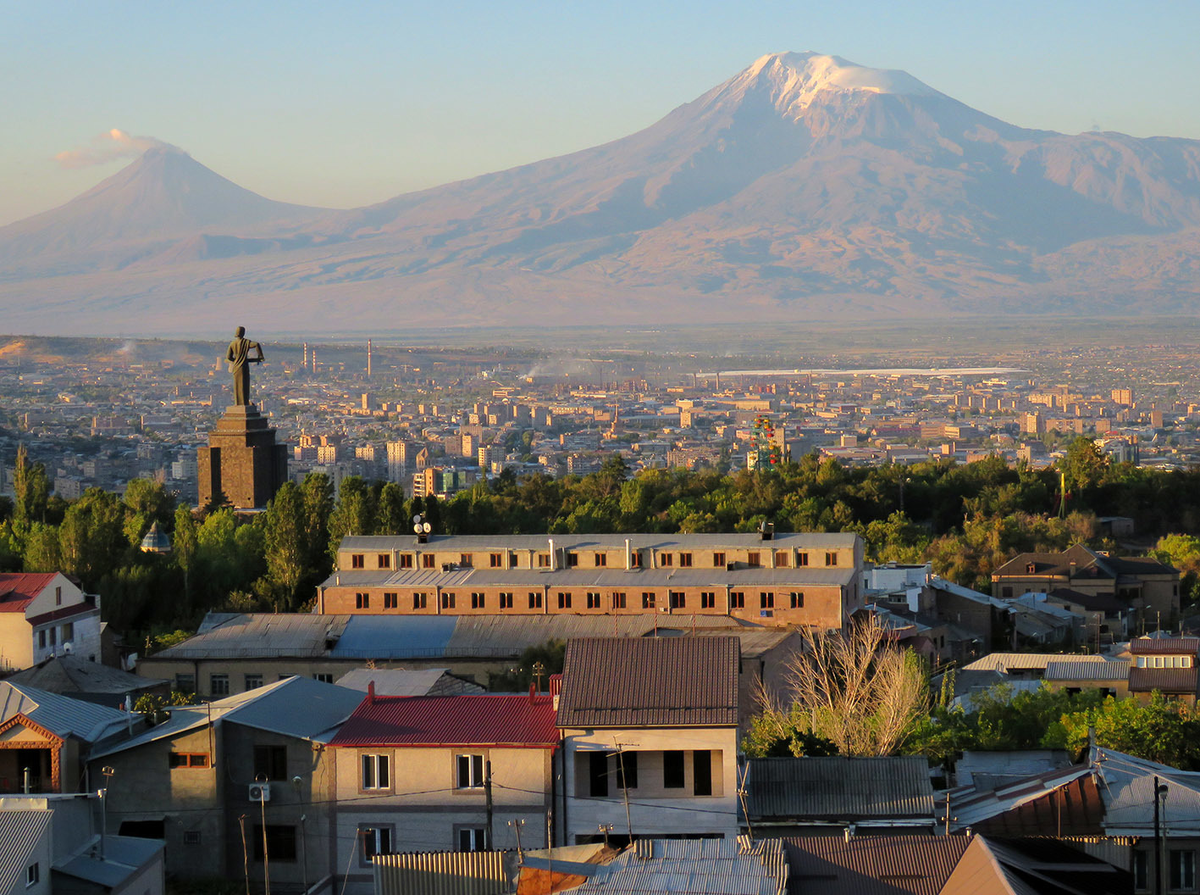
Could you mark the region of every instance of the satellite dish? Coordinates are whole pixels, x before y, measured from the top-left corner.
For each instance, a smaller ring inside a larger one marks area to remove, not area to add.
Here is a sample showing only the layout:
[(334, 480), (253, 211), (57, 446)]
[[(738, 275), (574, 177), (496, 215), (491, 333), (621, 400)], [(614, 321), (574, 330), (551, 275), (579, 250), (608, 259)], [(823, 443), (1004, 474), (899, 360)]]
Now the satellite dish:
[(424, 532), (427, 533), (431, 532), (431, 524), (425, 522), (422, 527)]
[(414, 533), (419, 534), (422, 532), (422, 526), (419, 524), (415, 524), (413, 527)]
[(413, 517), (412, 521), (419, 524), (421, 521), (421, 514), (417, 514)]

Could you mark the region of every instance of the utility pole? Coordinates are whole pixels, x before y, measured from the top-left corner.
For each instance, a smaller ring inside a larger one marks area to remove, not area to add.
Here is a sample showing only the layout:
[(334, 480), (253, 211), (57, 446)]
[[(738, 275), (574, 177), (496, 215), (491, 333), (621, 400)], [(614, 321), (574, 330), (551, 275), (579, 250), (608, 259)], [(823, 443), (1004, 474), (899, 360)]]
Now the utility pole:
[(105, 784), (104, 788), (101, 792), (102, 812), (102, 830), (100, 852), (101, 861), (105, 861), (105, 854), (107, 831), (107, 793), (111, 778), (115, 773), (114, 767), (109, 766), (104, 766), (101, 771), (102, 774), (105, 778)]
[(489, 851), (494, 848), (493, 829), (493, 797), (491, 764), (490, 758), (485, 761), (485, 778), (484, 782), (486, 813), (486, 847)]
[(1163, 891), (1162, 864), (1162, 844), (1160, 822), (1160, 799), (1165, 798), (1169, 788), (1167, 784), (1159, 784), (1159, 778), (1156, 774), (1153, 778), (1154, 804), (1153, 814), (1154, 832), (1154, 867), (1155, 879), (1154, 890), (1157, 895), (1162, 895)]
[(523, 851), (521, 841), (521, 828), (525, 823), (524, 818), (507, 821), (507, 825), (514, 830), (517, 842), (518, 860), (518, 864), (523, 866)]

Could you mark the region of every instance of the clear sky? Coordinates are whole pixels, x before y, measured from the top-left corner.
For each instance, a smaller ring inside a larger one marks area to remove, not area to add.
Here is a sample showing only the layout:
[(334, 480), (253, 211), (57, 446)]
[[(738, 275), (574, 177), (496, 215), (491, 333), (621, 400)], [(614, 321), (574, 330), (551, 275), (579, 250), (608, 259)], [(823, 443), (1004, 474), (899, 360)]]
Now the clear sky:
[(413, 190), (577, 150), (631, 134), (733, 75), (766, 52), (817, 50), (872, 67), (904, 69), (942, 92), (1014, 124), (1074, 133), (1091, 129), (1200, 138), (1200, 3), (1195, 0), (972, 0), (899, 0), (589, 2), (582, 0), (455, 0), (372, 2), (164, 2), (160, 0), (0, 0), (0, 225), (60, 204), (118, 170), (125, 160), (65, 169), (54, 156), (76, 148), (104, 149), (94, 138), (114, 128), (176, 144), (219, 173), (272, 199), (333, 207), (361, 206)]

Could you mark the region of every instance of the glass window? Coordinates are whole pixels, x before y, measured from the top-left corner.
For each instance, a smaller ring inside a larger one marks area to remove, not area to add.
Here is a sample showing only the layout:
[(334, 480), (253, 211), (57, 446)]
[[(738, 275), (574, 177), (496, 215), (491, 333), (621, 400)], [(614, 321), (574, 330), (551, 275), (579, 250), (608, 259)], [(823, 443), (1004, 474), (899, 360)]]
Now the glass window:
[(458, 850), (464, 852), (479, 851), (486, 850), (485, 827), (462, 827), (457, 830), (458, 838)]
[(359, 827), (359, 833), (362, 843), (362, 863), (369, 864), (374, 855), (391, 854), (393, 850), (392, 846), (393, 828), (389, 826)]
[(279, 781), (288, 779), (287, 758), (287, 750), (285, 745), (256, 745), (253, 750), (254, 772), (255, 780), (269, 780)]
[(1180, 891), (1192, 891), (1196, 889), (1195, 868), (1195, 851), (1188, 849), (1170, 849), (1170, 889)]
[(297, 845), (296, 828), (290, 825), (268, 824), (265, 830), (261, 824), (255, 824), (254, 833), (254, 860), (260, 862), (264, 860), (264, 844), (265, 854), (272, 861), (295, 862), (297, 858)]
[(684, 752), (679, 750), (669, 750), (663, 752), (663, 786), (668, 789), (681, 788), (685, 787)]
[(458, 789), (481, 788), (484, 784), (484, 757), (480, 754), (464, 754), (456, 756), (456, 784)]
[(40, 881), (40, 861), (27, 866), (26, 873), (26, 887), (30, 887), (36, 884)]
[(230, 688), (228, 674), (220, 673), (212, 673), (210, 676), (210, 694), (213, 696), (225, 696), (230, 694)]
[(263, 675), (260, 673), (248, 673), (244, 675), (244, 689), (247, 691), (263, 687)]
[(363, 554), (352, 554), (351, 559), (351, 569), (363, 569), (365, 566), (365, 558)]
[(383, 754), (363, 754), (361, 758), (361, 781), (363, 790), (375, 790), (388, 789), (390, 785), (390, 756)]

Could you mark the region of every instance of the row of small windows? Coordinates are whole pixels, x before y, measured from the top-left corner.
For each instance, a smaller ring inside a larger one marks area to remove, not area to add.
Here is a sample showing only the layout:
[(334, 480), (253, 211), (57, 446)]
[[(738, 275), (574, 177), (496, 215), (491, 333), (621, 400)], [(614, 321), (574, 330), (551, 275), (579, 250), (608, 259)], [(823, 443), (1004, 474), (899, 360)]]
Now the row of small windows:
[[(668, 604), (671, 609), (687, 609), (687, 595), (682, 592), (669, 591)], [(487, 608), (487, 594), (473, 591), (470, 595), (470, 609), (478, 610)], [(598, 592), (586, 592), (586, 609), (603, 609), (602, 594)], [(716, 609), (716, 592), (700, 592), (700, 609)], [(556, 592), (558, 609), (573, 609), (572, 592)], [(441, 609), (446, 610), (457, 608), (456, 592), (444, 592), (441, 596)], [(730, 593), (730, 609), (745, 609), (745, 592), (735, 591)], [(501, 591), (498, 595), (499, 609), (510, 609), (514, 608), (514, 593)], [(428, 604), (426, 592), (413, 592), (412, 607), (416, 611), (426, 609)], [(625, 592), (616, 592), (611, 595), (611, 609), (627, 609), (627, 601)], [(759, 604), (761, 609), (775, 608), (775, 592), (760, 592)], [(384, 592), (383, 605), (385, 609), (398, 609), (399, 594), (394, 592)], [(657, 594), (653, 592), (642, 592), (642, 609), (655, 609), (657, 605)], [(355, 595), (355, 608), (370, 609), (370, 593), (358, 591)], [(528, 592), (528, 609), (542, 609), (542, 593)], [(804, 592), (790, 592), (790, 609), (804, 608)]]
[[(774, 551), (774, 566), (778, 568), (810, 566), (808, 552)], [(689, 552), (672, 553), (665, 552), (657, 554), (658, 567), (693, 567), (693, 554)], [(515, 565), (512, 556), (501, 553), (488, 553), (488, 564), (490, 568), (509, 568)], [(411, 569), (415, 567), (414, 554), (402, 553), (397, 555), (398, 569)], [(392, 553), (381, 553), (376, 555), (376, 568), (382, 570), (392, 569)], [(592, 554), (592, 567), (603, 568), (608, 566), (608, 556), (606, 552), (597, 551)], [(745, 562), (748, 567), (762, 567), (762, 556), (760, 551), (748, 551)], [(432, 553), (422, 553), (421, 558), (421, 568), (433, 569), (437, 567), (437, 557)], [(565, 555), (565, 566), (572, 568), (580, 566), (580, 553), (568, 550)], [(726, 552), (712, 552), (712, 568), (727, 567)], [(366, 554), (351, 554), (351, 569), (366, 569)], [(825, 556), (825, 566), (834, 567), (839, 566), (839, 555), (837, 551), (826, 551)], [(474, 566), (474, 554), (459, 554), (458, 566), (469, 568)], [(549, 553), (544, 552), (537, 555), (537, 568), (548, 568), (552, 565)], [(642, 568), (642, 554), (637, 550), (630, 554), (631, 565), (635, 568)]]

